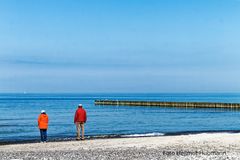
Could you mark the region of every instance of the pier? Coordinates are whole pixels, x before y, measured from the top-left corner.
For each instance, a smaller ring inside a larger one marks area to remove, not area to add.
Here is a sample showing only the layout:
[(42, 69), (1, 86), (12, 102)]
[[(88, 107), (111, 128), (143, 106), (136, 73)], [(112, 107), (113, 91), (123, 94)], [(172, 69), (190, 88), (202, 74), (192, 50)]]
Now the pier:
[(217, 103), (199, 102), (170, 102), (152, 101), (134, 101), (116, 100), (95, 100), (95, 105), (105, 105), (124, 106), (149, 106), (168, 107), (176, 107), (195, 108), (221, 108), (236, 109), (240, 109), (240, 103)]

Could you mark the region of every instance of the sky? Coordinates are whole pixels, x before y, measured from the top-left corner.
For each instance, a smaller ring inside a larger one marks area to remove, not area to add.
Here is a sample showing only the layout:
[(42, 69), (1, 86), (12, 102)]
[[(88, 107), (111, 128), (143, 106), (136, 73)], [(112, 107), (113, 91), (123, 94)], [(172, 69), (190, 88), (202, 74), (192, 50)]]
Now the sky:
[(77, 93), (106, 92), (144, 93), (213, 92), (240, 92), (240, 86), (240, 38), (240, 0), (100, 0), (20, 0), (0, 0), (0, 93), (24, 92), (39, 93), (57, 93), (68, 92)]

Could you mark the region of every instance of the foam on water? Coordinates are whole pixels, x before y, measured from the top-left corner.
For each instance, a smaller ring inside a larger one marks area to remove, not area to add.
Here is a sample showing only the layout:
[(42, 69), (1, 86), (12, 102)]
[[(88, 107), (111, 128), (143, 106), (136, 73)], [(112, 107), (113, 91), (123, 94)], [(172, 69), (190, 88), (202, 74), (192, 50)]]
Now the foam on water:
[(152, 133), (140, 134), (135, 134), (125, 135), (120, 136), (122, 137), (152, 137), (159, 136), (163, 136), (166, 134), (162, 133), (157, 133), (156, 132)]

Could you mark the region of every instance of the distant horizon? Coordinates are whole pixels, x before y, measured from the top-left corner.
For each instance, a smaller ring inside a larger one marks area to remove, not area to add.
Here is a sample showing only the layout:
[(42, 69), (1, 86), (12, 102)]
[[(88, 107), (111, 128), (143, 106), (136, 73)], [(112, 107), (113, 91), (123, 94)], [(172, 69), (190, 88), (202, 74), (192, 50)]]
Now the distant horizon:
[(25, 92), (0, 92), (0, 94), (240, 94), (240, 92), (29, 92), (23, 93)]

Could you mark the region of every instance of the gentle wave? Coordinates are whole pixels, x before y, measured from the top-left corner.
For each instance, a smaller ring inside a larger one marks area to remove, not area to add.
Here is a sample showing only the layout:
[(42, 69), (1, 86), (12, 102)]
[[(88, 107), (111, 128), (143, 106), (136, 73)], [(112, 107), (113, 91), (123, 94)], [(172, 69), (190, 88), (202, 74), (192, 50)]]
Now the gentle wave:
[(120, 136), (123, 137), (127, 137), (125, 138), (130, 137), (150, 137), (159, 136), (163, 136), (166, 134), (162, 133), (154, 133), (156, 132), (152, 133), (140, 134), (136, 134), (124, 135)]

